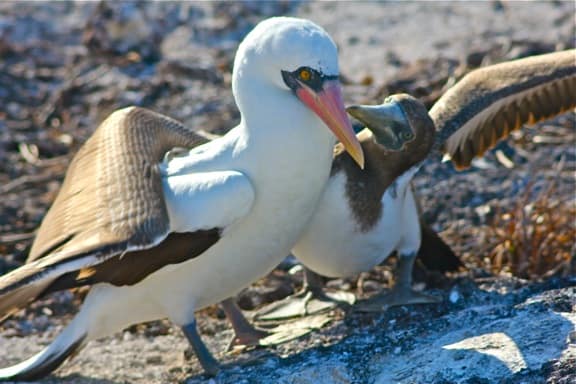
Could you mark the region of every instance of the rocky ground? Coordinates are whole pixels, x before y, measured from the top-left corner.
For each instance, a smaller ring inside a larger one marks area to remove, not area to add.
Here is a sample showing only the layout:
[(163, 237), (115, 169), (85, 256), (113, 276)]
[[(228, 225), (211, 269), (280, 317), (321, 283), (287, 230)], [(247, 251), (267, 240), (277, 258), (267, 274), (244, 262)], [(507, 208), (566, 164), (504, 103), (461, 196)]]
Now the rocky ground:
[[(431, 105), (448, 85), (473, 68), (503, 60), (574, 47), (574, 2), (529, 2), (494, 1), (488, 2), (349, 2), (137, 3), (123, 2), (118, 4), (2, 2), (0, 8), (0, 274), (24, 262), (35, 230), (54, 197), (71, 156), (106, 115), (118, 107), (135, 104), (154, 109), (209, 132), (223, 133), (240, 119), (230, 92), (230, 71), (237, 42), (264, 17), (283, 14), (309, 18), (325, 27), (339, 45), (346, 103), (378, 103), (387, 93), (409, 92)], [(475, 163), (469, 171), (457, 173), (449, 164), (428, 163), (415, 180), (426, 217), (465, 261), (467, 270), (448, 276), (417, 270), (418, 286), (443, 297), (443, 304), (394, 308), (377, 315), (335, 311), (307, 319), (303, 325), (323, 328), (279, 346), (232, 353), (224, 353), (231, 332), (219, 308), (208, 308), (197, 316), (204, 339), (226, 366), (216, 379), (205, 378), (194, 358), (184, 361), (185, 339), (165, 321), (131, 328), (120, 334), (93, 343), (44, 382), (105, 383), (158, 383), (162, 382), (215, 383), (567, 383), (576, 381), (576, 291), (575, 253), (576, 185), (575, 115), (572, 111), (550, 122), (523, 129)], [(74, 312), (82, 294), (61, 293), (33, 306), (0, 325), (0, 367), (15, 363), (49, 343)], [(248, 311), (289, 294), (299, 284), (300, 274), (290, 275), (282, 268), (239, 295), (239, 304)], [(390, 266), (381, 266), (357, 278), (331, 280), (328, 285), (366, 297), (390, 284)]]

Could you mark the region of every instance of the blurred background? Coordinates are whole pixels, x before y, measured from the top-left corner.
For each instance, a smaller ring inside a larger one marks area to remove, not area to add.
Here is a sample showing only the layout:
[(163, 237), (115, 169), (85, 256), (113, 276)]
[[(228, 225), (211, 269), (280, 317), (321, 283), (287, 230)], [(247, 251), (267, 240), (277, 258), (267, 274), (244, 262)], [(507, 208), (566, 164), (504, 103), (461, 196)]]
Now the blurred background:
[[(452, 2), (311, 2), (307, 1), (183, 2), (27, 2), (5, 1), (0, 3), (0, 275), (24, 263), (36, 229), (57, 192), (72, 155), (111, 111), (131, 104), (146, 107), (178, 119), (190, 128), (223, 134), (240, 120), (230, 89), (232, 63), (238, 43), (259, 20), (279, 14), (308, 18), (323, 26), (339, 45), (346, 103), (380, 103), (389, 93), (406, 92), (422, 99), (429, 107), (446, 89), (471, 69), (497, 62), (575, 47), (575, 2), (569, 1), (518, 2), (514, 1)], [(555, 120), (519, 131), (477, 162), (469, 171), (458, 173), (448, 164), (428, 163), (414, 180), (426, 217), (468, 265), (464, 276), (475, 278), (502, 276), (535, 279), (574, 274), (576, 201), (574, 173), (576, 169), (575, 117), (572, 111)], [(78, 302), (71, 294), (61, 294), (1, 325), (1, 331), (23, 336), (47, 328), (46, 311), (66, 316)], [(285, 268), (277, 270), (274, 276), (241, 293), (241, 307), (249, 310), (292, 293), (301, 277), (288, 275)], [(390, 278), (389, 267), (383, 266), (360, 277), (334, 280), (328, 283), (355, 292), (370, 293), (386, 285)], [(431, 276), (422, 271), (418, 279), (429, 288), (441, 288), (452, 284), (443, 276)], [(141, 331), (153, 335), (171, 332), (166, 324), (159, 323)], [(216, 308), (206, 312), (215, 319), (223, 316)], [(213, 334), (217, 328), (207, 323), (202, 330)]]

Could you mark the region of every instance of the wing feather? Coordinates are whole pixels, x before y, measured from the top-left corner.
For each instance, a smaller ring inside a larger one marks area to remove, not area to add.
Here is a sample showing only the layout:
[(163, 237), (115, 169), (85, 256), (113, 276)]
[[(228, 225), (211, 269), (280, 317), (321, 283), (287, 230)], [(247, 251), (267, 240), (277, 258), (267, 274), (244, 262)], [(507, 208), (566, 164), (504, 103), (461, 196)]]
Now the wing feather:
[(525, 124), (530, 124), (550, 118), (576, 107), (576, 49), (516, 60), (479, 69), (470, 73), (445, 93), (431, 109), (430, 114), (437, 127), (438, 133), (435, 148), (442, 150), (450, 156), (457, 167), (462, 168), (469, 166), (473, 158), (480, 155), (514, 130)]
[(153, 244), (160, 235), (166, 235), (169, 227), (166, 207), (162, 195), (162, 184), (157, 164), (169, 150), (175, 147), (191, 147), (208, 141), (171, 118), (141, 108), (131, 107), (114, 112), (100, 125), (75, 156), (70, 165), (60, 191), (40, 226), (27, 261), (35, 260), (57, 251), (63, 251), (67, 254), (83, 253), (95, 248), (111, 244), (125, 243), (137, 247)]
[(57, 290), (102, 282), (118, 285), (134, 284), (165, 265), (179, 263), (199, 255), (220, 239), (220, 228), (191, 229), (190, 233), (170, 234), (170, 220), (164, 196), (163, 182), (158, 165), (168, 151), (176, 147), (191, 147), (206, 142), (205, 138), (189, 130), (174, 120), (148, 110), (133, 107), (117, 111), (105, 120), (82, 147), (71, 162), (59, 194), (42, 222), (28, 259), (28, 263), (0, 278), (0, 319), (43, 295)]

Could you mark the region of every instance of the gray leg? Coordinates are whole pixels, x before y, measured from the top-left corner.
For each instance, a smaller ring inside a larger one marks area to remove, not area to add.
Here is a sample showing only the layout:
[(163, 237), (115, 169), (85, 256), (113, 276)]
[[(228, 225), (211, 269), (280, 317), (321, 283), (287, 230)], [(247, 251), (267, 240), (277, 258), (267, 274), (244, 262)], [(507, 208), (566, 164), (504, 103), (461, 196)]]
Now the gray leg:
[(207, 348), (197, 331), (195, 318), (192, 322), (186, 325), (181, 328), (184, 334), (188, 340), (201, 365), (207, 374), (211, 376), (216, 376), (220, 369), (218, 361), (213, 357), (211, 353)]
[(257, 320), (267, 321), (272, 320), (282, 320), (297, 317), (301, 317), (332, 309), (338, 306), (346, 308), (355, 301), (355, 296), (347, 292), (334, 292), (326, 293), (323, 288), (324, 283), (322, 277), (307, 268), (304, 268), (304, 283), (301, 291), (278, 302), (273, 303), (261, 309), (255, 316)]
[(324, 291), (324, 280), (322, 276), (305, 267), (304, 268), (304, 277), (303, 290), (311, 292), (314, 298), (326, 298), (326, 295)]
[(409, 304), (434, 303), (439, 303), (442, 299), (412, 290), (412, 270), (418, 253), (414, 252), (409, 254), (399, 255), (398, 259), (398, 263), (395, 275), (395, 284), (388, 292), (378, 294), (357, 305), (356, 309), (363, 312), (379, 312), (388, 307)]
[(355, 299), (354, 295), (343, 291), (335, 292), (326, 292), (324, 289), (324, 278), (320, 275), (305, 267), (304, 268), (304, 289), (311, 293), (311, 298), (319, 302), (330, 303), (330, 307), (338, 306), (345, 310), (349, 309), (350, 305), (354, 303)]
[(236, 345), (243, 345), (252, 346), (259, 345), (259, 341), (269, 335), (270, 333), (263, 330), (256, 329), (245, 317), (233, 298), (229, 298), (221, 302), (221, 305), (234, 330), (235, 336), (229, 345), (228, 349)]
[(412, 273), (414, 265), (417, 255), (417, 253), (410, 253), (412, 254), (404, 255), (400, 254), (398, 260), (397, 268), (396, 273), (396, 280), (395, 284), (394, 289), (402, 291), (410, 291), (412, 284)]

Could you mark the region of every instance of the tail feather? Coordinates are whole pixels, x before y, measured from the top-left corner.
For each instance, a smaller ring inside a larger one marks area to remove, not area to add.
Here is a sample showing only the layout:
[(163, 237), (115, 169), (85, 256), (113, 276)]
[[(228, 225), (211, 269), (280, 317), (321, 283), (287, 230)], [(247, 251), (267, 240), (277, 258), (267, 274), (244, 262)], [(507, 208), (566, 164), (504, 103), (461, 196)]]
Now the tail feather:
[(0, 322), (13, 313), (22, 308), (39, 297), (55, 279), (56, 277), (46, 273), (36, 267), (35, 263), (31, 263), (23, 266), (5, 275), (0, 277)]
[(459, 270), (464, 265), (458, 256), (454, 252), (450, 246), (441, 238), (431, 226), (427, 224), (422, 215), (423, 210), (413, 183), (410, 186), (415, 198), (418, 213), (421, 232), (421, 242), (417, 257), (427, 269), (442, 272), (450, 272)]
[[(67, 272), (68, 268), (72, 269), (76, 266), (71, 264), (53, 268), (47, 268), (41, 264), (42, 260), (38, 260), (23, 266), (5, 275), (0, 277), (0, 321), (24, 306), (42, 296), (59, 277), (63, 273)], [(37, 354), (22, 362), (10, 367), (0, 369), (0, 381), (26, 381), (35, 380), (44, 376), (56, 369), (69, 357), (76, 352), (86, 343), (86, 324), (82, 322), (82, 317), (77, 316), (49, 346)]]
[(12, 366), (0, 369), (0, 381), (31, 381), (39, 379), (47, 375), (56, 369), (67, 359), (79, 351), (86, 343), (86, 333), (83, 327), (79, 327), (79, 323), (73, 320), (55, 340), (46, 348), (37, 354), (22, 362)]
[(449, 245), (444, 242), (436, 232), (421, 219), (421, 245), (418, 253), (418, 257), (427, 269), (434, 270), (442, 272), (455, 271), (462, 267), (463, 263), (453, 251)]

